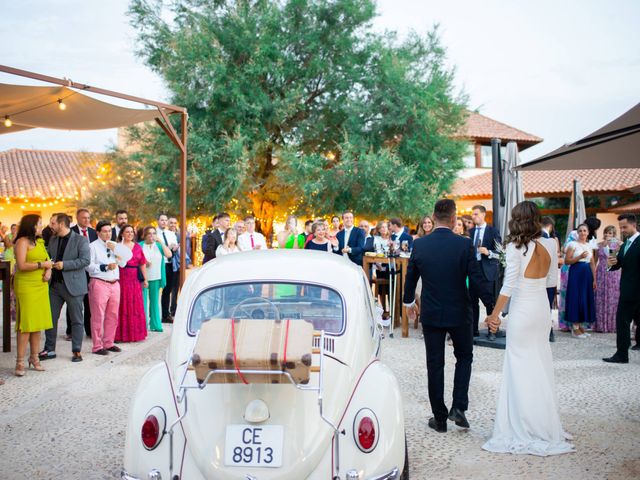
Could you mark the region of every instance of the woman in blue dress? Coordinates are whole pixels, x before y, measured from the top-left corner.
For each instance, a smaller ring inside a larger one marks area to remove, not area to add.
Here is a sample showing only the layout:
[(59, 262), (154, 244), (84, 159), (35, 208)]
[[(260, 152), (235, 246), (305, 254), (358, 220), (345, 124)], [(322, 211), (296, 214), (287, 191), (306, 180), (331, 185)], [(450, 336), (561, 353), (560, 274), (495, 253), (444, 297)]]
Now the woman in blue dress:
[(596, 266), (592, 246), (588, 243), (589, 229), (585, 223), (577, 228), (577, 240), (569, 243), (566, 248), (565, 259), (565, 265), (569, 265), (569, 271), (565, 303), (565, 314), (564, 323), (570, 326), (573, 338), (586, 338), (590, 336), (585, 330), (591, 328), (595, 321), (595, 307), (594, 292), (596, 288)]

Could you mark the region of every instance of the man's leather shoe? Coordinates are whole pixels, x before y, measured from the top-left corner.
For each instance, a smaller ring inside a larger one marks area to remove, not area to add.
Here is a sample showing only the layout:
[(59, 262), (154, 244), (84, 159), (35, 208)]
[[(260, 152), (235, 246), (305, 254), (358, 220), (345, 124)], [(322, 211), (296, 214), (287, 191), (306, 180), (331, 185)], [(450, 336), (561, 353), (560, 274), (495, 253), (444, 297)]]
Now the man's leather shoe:
[(640, 351), (640, 344), (636, 344), (636, 345), (631, 347), (631, 350), (636, 351)]
[(603, 358), (603, 361), (609, 363), (615, 363), (628, 364), (630, 360), (621, 358), (615, 355), (611, 357), (607, 358)]
[(107, 350), (111, 352), (120, 352), (122, 351), (121, 348), (115, 345), (112, 346), (107, 349)]
[(45, 360), (52, 359), (56, 358), (57, 355), (56, 355), (55, 351), (51, 351), (43, 350), (42, 351), (38, 353), (39, 360)]
[(448, 419), (454, 422), (458, 426), (464, 428), (471, 428), (467, 420), (463, 411), (457, 408), (452, 408), (449, 413)]
[(440, 433), (444, 433), (447, 432), (447, 427), (446, 420), (444, 421), (439, 421), (434, 418), (436, 417), (433, 417), (429, 419), (428, 424), (429, 427)]
[(108, 351), (105, 349), (103, 348), (97, 351), (93, 352), (94, 354), (101, 355), (103, 356), (108, 355)]
[(83, 359), (80, 352), (73, 352), (71, 360), (74, 363), (83, 361)]

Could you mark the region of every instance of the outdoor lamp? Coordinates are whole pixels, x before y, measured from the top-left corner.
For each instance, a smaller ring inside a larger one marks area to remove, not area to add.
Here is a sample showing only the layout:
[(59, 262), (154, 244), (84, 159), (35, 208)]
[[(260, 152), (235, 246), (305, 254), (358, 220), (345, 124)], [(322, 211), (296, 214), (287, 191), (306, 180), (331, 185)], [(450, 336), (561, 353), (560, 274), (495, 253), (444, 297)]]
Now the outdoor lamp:
[(58, 108), (63, 111), (66, 110), (67, 106), (66, 105), (61, 98), (57, 100), (58, 104)]
[(9, 117), (10, 116), (5, 116), (4, 124), (7, 128), (11, 127), (13, 123)]

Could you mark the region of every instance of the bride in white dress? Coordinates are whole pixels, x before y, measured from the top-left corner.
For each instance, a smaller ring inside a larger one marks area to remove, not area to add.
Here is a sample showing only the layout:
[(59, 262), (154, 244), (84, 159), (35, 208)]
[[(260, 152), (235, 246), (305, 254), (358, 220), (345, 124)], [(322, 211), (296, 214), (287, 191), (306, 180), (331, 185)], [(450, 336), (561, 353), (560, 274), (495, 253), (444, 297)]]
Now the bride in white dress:
[(498, 316), (510, 298), (506, 349), (504, 358), (503, 375), (492, 437), (483, 445), (483, 449), (493, 452), (546, 456), (573, 452), (575, 447), (565, 441), (571, 437), (563, 431), (559, 415), (551, 351), (548, 338), (552, 322), (546, 288), (557, 274), (557, 256), (555, 240), (541, 238), (540, 212), (534, 203), (525, 200), (514, 207), (509, 225), (510, 234), (507, 238), (505, 279), (496, 306), (485, 322), (493, 332), (501, 324)]

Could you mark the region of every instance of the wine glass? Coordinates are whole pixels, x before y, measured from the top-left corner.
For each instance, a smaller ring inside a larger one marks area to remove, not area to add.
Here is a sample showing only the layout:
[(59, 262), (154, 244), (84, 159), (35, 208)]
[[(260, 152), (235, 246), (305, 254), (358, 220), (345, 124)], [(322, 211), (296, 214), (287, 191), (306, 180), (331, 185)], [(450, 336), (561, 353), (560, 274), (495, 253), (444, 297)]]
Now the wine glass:
[(401, 250), (404, 252), (408, 252), (409, 250), (408, 242), (407, 240), (403, 240), (401, 243)]

